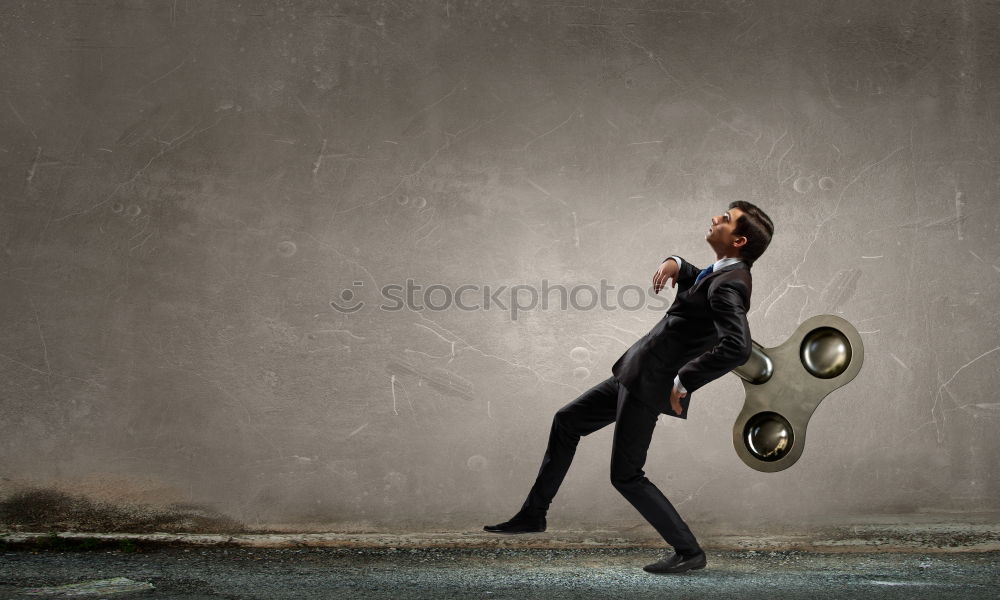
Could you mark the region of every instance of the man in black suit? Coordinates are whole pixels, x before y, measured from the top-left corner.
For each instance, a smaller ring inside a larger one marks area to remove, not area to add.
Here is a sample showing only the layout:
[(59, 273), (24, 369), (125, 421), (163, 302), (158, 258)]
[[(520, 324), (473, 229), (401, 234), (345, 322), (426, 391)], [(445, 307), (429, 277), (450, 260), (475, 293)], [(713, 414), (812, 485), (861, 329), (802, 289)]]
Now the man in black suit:
[(653, 293), (658, 293), (669, 278), (678, 291), (674, 302), (653, 329), (629, 348), (612, 367), (613, 376), (601, 382), (555, 413), (548, 443), (537, 478), (519, 512), (510, 521), (485, 527), (485, 531), (514, 534), (545, 531), (547, 510), (571, 464), (579, 438), (615, 422), (611, 467), (611, 482), (673, 548), (675, 553), (643, 568), (652, 573), (679, 573), (704, 567), (707, 559), (696, 539), (668, 499), (645, 476), (643, 469), (654, 426), (660, 413), (686, 419), (692, 392), (746, 362), (751, 354), (751, 336), (747, 320), (752, 286), (750, 266), (766, 250), (773, 234), (773, 222), (761, 209), (746, 201), (734, 201), (724, 214), (713, 217), (705, 239), (716, 253), (717, 262), (701, 270), (676, 255), (665, 259), (653, 276)]

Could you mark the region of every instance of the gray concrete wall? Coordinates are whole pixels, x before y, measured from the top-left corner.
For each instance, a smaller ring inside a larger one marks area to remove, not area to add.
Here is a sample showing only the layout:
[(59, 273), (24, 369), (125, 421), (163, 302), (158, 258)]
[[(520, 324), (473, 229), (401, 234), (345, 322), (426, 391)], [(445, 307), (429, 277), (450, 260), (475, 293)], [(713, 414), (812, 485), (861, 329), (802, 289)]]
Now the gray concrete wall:
[[(1000, 12), (997, 2), (408, 2), (65, 1), (0, 5), (0, 276), (0, 493), (36, 486), (110, 502), (206, 505), (251, 525), (400, 528), (476, 527), (508, 517), (519, 506), (537, 470), (553, 412), (608, 375), (616, 358), (659, 319), (674, 290), (640, 310), (567, 308), (499, 309), (385, 310), (384, 285), (478, 286), (463, 301), (482, 304), (482, 286), (647, 286), (661, 258), (675, 252), (702, 266), (715, 259), (703, 238), (709, 218), (737, 198), (759, 203), (777, 223), (773, 245), (754, 267), (753, 338), (774, 347), (814, 313), (841, 314), (862, 332), (867, 358), (859, 377), (819, 405), (801, 461), (771, 475), (746, 468), (733, 451), (730, 431), (743, 399), (741, 382), (730, 374), (701, 389), (688, 421), (662, 418), (650, 450), (647, 472), (690, 520), (724, 528), (770, 520), (796, 526), (838, 515), (1000, 509), (997, 387), (1000, 382), (997, 124)], [(557, 527), (646, 524), (608, 482), (610, 427), (584, 439), (552, 514)]]

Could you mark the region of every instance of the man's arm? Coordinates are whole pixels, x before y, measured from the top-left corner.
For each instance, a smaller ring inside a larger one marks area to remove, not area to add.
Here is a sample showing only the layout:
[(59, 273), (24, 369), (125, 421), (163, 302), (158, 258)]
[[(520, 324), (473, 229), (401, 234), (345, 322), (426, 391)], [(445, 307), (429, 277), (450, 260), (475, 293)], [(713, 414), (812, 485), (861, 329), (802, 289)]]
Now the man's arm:
[[(673, 279), (672, 287), (676, 287), (680, 283), (682, 289), (690, 285), (700, 270), (678, 256), (673, 255), (664, 259), (653, 277), (653, 289), (654, 293), (658, 293), (663, 287), (668, 279)], [(677, 264), (676, 268), (668, 263), (671, 259)]]
[(709, 304), (714, 316), (714, 322), (718, 335), (718, 341), (714, 347), (685, 364), (679, 371), (675, 380), (679, 391), (689, 393), (694, 391), (713, 380), (746, 363), (752, 353), (752, 341), (745, 309), (749, 306), (749, 291), (744, 283), (737, 281), (728, 281), (717, 284), (714, 289), (710, 288), (708, 295)]
[[(675, 278), (675, 283), (682, 283), (682, 287), (687, 285), (695, 279), (700, 271), (697, 267), (688, 262), (683, 260), (679, 255), (672, 255), (665, 258), (663, 262), (672, 259), (678, 264), (678, 272)], [(687, 394), (687, 390), (680, 381), (679, 374), (674, 377), (674, 387), (682, 396)]]
[(677, 284), (688, 285), (689, 280), (692, 284), (700, 270), (688, 261), (684, 261), (681, 257), (672, 254), (669, 258), (673, 259), (677, 262), (679, 270), (677, 277)]

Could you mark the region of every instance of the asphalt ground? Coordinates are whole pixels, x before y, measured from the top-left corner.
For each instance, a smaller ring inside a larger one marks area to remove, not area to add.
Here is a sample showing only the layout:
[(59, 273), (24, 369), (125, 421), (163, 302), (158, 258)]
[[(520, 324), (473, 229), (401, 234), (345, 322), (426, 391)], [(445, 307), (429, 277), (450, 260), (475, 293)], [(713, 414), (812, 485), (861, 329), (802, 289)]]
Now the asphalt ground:
[[(809, 598), (1000, 599), (1000, 552), (897, 552), (709, 551), (707, 568), (682, 575), (651, 575), (640, 568), (663, 555), (657, 548), (593, 548), (589, 549), (392, 547), (366, 548), (278, 548), (150, 546), (118, 542), (119, 547), (100, 546), (78, 551), (6, 548), (0, 555), (0, 598), (64, 597), (197, 599), (442, 598), (576, 599), (622, 597), (631, 599), (652, 598)], [(115, 593), (113, 588), (96, 589), (92, 581), (126, 577), (131, 586), (148, 589)], [(75, 590), (54, 587), (81, 583)]]

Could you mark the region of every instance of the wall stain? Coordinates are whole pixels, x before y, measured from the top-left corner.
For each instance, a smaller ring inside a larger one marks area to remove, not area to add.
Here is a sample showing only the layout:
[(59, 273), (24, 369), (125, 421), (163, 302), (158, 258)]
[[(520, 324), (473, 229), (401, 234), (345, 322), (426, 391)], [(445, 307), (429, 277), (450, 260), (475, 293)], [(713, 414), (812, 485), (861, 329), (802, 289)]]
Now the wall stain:
[(12, 493), (0, 502), (0, 530), (21, 530), (34, 531), (63, 530), (142, 533), (160, 532), (229, 533), (246, 531), (246, 527), (240, 522), (223, 514), (205, 507), (191, 504), (172, 504), (165, 507), (95, 501), (83, 496), (69, 494), (55, 489), (29, 488)]

